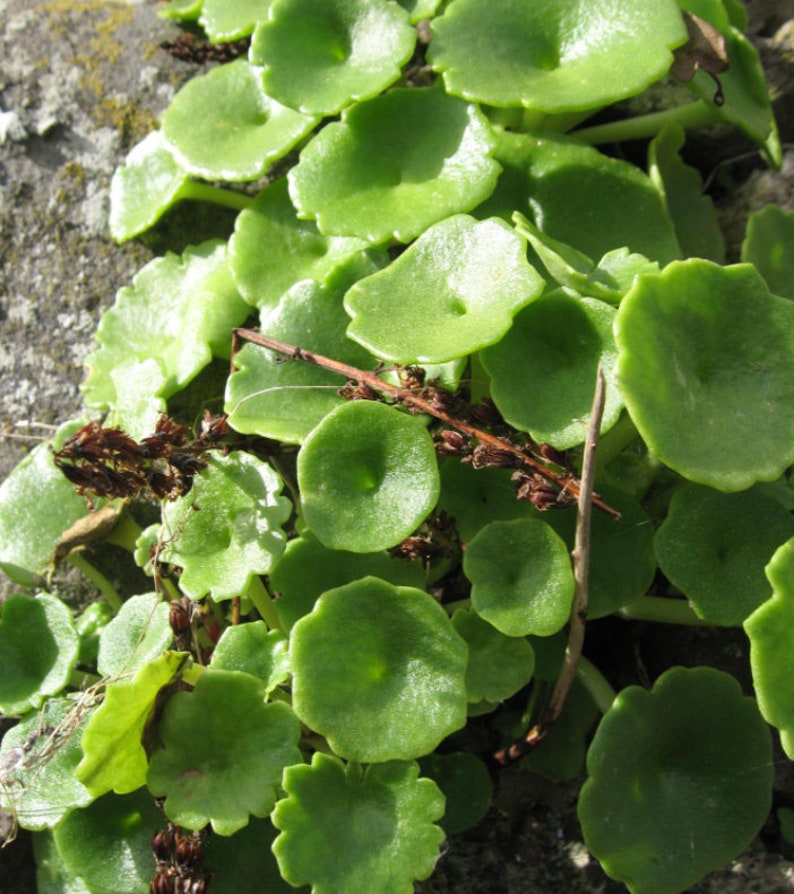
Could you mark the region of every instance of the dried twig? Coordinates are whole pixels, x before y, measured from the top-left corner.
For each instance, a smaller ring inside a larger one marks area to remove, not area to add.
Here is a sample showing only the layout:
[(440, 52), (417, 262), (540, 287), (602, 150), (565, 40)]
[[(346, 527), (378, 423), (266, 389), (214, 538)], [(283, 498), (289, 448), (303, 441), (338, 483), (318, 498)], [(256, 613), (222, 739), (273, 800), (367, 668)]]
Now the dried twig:
[(580, 486), (573, 558), (575, 585), (575, 594), (570, 618), (569, 635), (563, 665), (549, 704), (541, 718), (522, 739), (495, 755), (496, 762), (507, 764), (517, 759), (539, 743), (547, 734), (560, 715), (574, 678), (583, 647), (587, 607), (590, 548), (591, 495), (593, 490), (597, 442), (603, 412), (605, 386), (603, 372), (599, 366), (591, 414), (587, 429)]
[[(239, 328), (234, 330), (234, 341), (232, 353), (232, 364), (240, 340), (251, 342), (281, 354), (290, 359), (304, 361), (332, 371), (369, 389), (421, 413), (430, 415), (488, 447), (512, 455), (518, 463), (529, 468), (575, 499), (581, 499), (581, 484), (571, 475), (551, 469), (520, 448), (506, 440), (474, 426), (466, 421), (451, 415), (443, 408), (408, 389), (385, 382), (375, 374), (264, 335), (252, 330)], [(591, 491), (589, 498), (594, 505), (614, 518), (619, 518), (620, 514)]]

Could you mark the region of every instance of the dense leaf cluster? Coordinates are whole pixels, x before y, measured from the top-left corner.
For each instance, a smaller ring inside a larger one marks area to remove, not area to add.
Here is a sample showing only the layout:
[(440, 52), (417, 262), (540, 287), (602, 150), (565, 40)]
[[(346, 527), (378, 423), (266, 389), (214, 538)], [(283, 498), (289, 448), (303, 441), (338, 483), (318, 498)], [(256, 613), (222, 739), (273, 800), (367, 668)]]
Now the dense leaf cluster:
[[(215, 201), (238, 212), (232, 236), (159, 257), (141, 269), (101, 319), (83, 388), (87, 412), (29, 455), (0, 487), (0, 567), (27, 592), (8, 599), (0, 616), (0, 712), (20, 718), (0, 744), (0, 806), (23, 828), (36, 830), (41, 890), (103, 894), (261, 890), (401, 894), (432, 875), (444, 837), (476, 823), (489, 807), (491, 759), (517, 739), (537, 745), (524, 759), (538, 771), (569, 780), (587, 766), (579, 811), (587, 845), (608, 872), (636, 894), (675, 894), (741, 851), (765, 821), (771, 802), (771, 723), (794, 758), (794, 706), (791, 701), (794, 414), (794, 219), (772, 207), (750, 218), (740, 264), (728, 266), (713, 206), (681, 154), (686, 130), (704, 124), (739, 127), (776, 166), (781, 154), (764, 79), (737, 0), (537, 0), (171, 0), (162, 15), (199, 24), (212, 43), (248, 40), (247, 53), (199, 74), (176, 95), (157, 130), (134, 148), (112, 180), (110, 230), (118, 242), (143, 234), (179, 201)], [(615, 612), (647, 619), (746, 627), (757, 703), (721, 670), (671, 668), (647, 690), (634, 686), (617, 694), (584, 657), (561, 715), (546, 725), (548, 695), (579, 652), (565, 632)], [(585, 434), (600, 369), (605, 385), (589, 556), (588, 604), (581, 617), (580, 549), (572, 565)], [(122, 600), (82, 552), (98, 539), (126, 547), (152, 580), (150, 591)], [(110, 607), (90, 606), (79, 619), (47, 585), (53, 564), (66, 556), (98, 583)], [(672, 101), (653, 115), (586, 126), (595, 112), (664, 82)], [(596, 142), (649, 137), (647, 171), (596, 150)], [(470, 717), (491, 716), (493, 739), (479, 755), (455, 750)], [(134, 519), (142, 499), (158, 504), (159, 520), (142, 531)]]

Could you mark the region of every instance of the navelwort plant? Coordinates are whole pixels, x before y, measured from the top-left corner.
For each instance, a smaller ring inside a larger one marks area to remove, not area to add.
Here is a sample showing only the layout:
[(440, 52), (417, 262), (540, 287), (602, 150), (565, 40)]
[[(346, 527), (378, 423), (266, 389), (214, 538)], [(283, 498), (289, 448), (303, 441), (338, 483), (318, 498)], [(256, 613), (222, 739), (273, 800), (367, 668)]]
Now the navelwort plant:
[[(772, 206), (751, 217), (739, 264), (727, 266), (712, 204), (680, 154), (687, 130), (703, 125), (739, 127), (776, 166), (780, 148), (761, 70), (737, 0), (450, 0), (173, 0), (162, 15), (198, 22), (212, 42), (250, 40), (246, 55), (197, 76), (177, 93), (158, 129), (134, 148), (112, 181), (110, 228), (118, 242), (143, 233), (178, 201), (213, 201), (239, 211), (230, 240), (203, 242), (147, 263), (102, 317), (83, 388), (88, 413), (31, 452), (0, 488), (0, 565), (22, 589), (2, 606), (0, 711), (16, 719), (0, 745), (0, 800), (10, 822), (35, 831), (40, 892), (275, 892), (303, 886), (319, 894), (403, 894), (432, 875), (444, 838), (481, 820), (490, 800), (489, 769), (515, 758), (562, 780), (587, 769), (578, 808), (586, 843), (607, 872), (637, 894), (674, 894), (740, 853), (771, 810), (772, 726), (794, 758), (794, 500), (787, 472), (794, 458), (794, 217)], [(648, 689), (632, 686), (616, 694), (580, 649), (586, 618), (614, 615), (688, 624), (743, 625), (750, 639), (754, 699), (722, 670), (672, 667)], [(98, 540), (126, 547), (152, 579), (149, 590), (123, 600), (87, 559)], [(105, 598), (74, 613), (46, 583), (63, 558), (85, 571)], [(650, 89), (660, 104), (653, 113), (587, 126), (596, 111)], [(599, 152), (593, 144), (651, 137), (646, 170)], [(467, 717), (490, 716), (494, 748), (478, 755), (465, 750)], [(595, 457), (595, 495), (582, 477), (582, 456)], [(159, 519), (140, 527), (154, 503)]]

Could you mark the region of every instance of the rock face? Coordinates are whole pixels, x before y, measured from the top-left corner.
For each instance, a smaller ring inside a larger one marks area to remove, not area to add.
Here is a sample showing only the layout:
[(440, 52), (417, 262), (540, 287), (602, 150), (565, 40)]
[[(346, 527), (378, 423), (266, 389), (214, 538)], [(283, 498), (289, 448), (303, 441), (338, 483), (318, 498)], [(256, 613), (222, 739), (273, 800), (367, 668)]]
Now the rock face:
[[(176, 27), (157, 18), (155, 4), (93, 0), (0, 0), (0, 425), (0, 479), (4, 478), (49, 427), (79, 414), (82, 366), (102, 311), (112, 303), (115, 294), (149, 258), (167, 248), (181, 250), (167, 224), (141, 241), (114, 246), (107, 229), (108, 187), (112, 173), (131, 147), (152, 129), (180, 85), (202, 69), (173, 57), (158, 47), (179, 33)], [(515, 894), (531, 890), (551, 894), (625, 890), (608, 880), (583, 850), (575, 814), (575, 788), (552, 789), (529, 774), (506, 776), (496, 810), (483, 825), (453, 842), (440, 867), (437, 888), (457, 894)], [(792, 104), (792, 26), (782, 20), (794, 14), (794, 3), (751, 2), (753, 28), (762, 35), (758, 43), (770, 62), (771, 80), (782, 92), (778, 115), (784, 142), (794, 139)], [(775, 892), (794, 891), (794, 869), (756, 843), (734, 867), (715, 873), (695, 887), (698, 894), (741, 891)], [(794, 165), (790, 158), (781, 174), (760, 172), (739, 191), (739, 233), (748, 212), (770, 200), (792, 207)], [(36, 890), (29, 841), (23, 835), (14, 846), (0, 852), (0, 894), (27, 894)], [(191, 221), (216, 212), (188, 207), (174, 212)], [(729, 196), (720, 201), (728, 230), (734, 226)], [(0, 580), (0, 596), (14, 590)], [(228, 226), (228, 218), (206, 225)], [(754, 197), (756, 180), (763, 198)]]
[[(107, 231), (108, 186), (112, 172), (131, 147), (158, 124), (158, 117), (180, 85), (197, 70), (158, 49), (158, 42), (175, 33), (173, 26), (156, 18), (154, 6), (104, 2), (38, 2), (34, 0), (1, 1), (0, 88), (0, 326), (3, 334), (0, 349), (0, 425), (14, 425), (13, 435), (42, 435), (39, 425), (61, 422), (79, 413), (82, 364), (102, 310), (112, 302), (115, 293), (152, 254), (142, 243), (114, 246)], [(0, 446), (0, 477), (5, 477), (31, 443), (8, 438)]]

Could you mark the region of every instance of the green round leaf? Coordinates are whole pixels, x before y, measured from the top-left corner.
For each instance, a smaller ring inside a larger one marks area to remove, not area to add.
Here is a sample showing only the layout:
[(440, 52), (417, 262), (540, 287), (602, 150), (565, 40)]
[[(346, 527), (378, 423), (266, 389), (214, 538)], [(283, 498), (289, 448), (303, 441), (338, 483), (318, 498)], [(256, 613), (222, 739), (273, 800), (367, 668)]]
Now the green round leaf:
[(54, 463), (51, 448), (57, 448), (84, 423), (75, 421), (62, 426), (52, 444), (44, 443), (37, 446), (17, 465), (0, 486), (0, 569), (20, 586), (33, 587), (43, 583), (42, 576), (53, 564), (55, 551), (61, 536), (76, 522), (88, 514), (86, 503)]
[(438, 363), (464, 356), (499, 340), (508, 330), (517, 311), (541, 294), (543, 279), (527, 264), (525, 243), (508, 226), (496, 218), (480, 222), (466, 215), (456, 215), (430, 227), (396, 260), (385, 269), (359, 281), (345, 294), (345, 308), (352, 319), (347, 334), (381, 358), (406, 363)]
[(431, 778), (439, 787), (446, 799), (446, 806), (444, 814), (439, 823), (448, 835), (456, 834), (472, 827), (482, 820), (486, 814), (491, 803), (493, 788), (490, 775), (483, 761), (474, 754), (466, 752), (455, 752), (450, 754), (443, 754), (434, 753), (421, 759), (420, 766), (423, 774)]
[(594, 148), (563, 139), (541, 139), (526, 137), (529, 171), (526, 197), (535, 222), (541, 232), (571, 246), (589, 258), (600, 258), (612, 250), (626, 248), (651, 260), (664, 264), (681, 256), (672, 223), (659, 193), (648, 176), (627, 162), (605, 156)]
[[(323, 284), (334, 270), (367, 246), (364, 240), (356, 238), (323, 236), (312, 221), (298, 219), (288, 194), (286, 178), (281, 178), (259, 193), (251, 206), (240, 213), (235, 222), (235, 230), (229, 242), (229, 263), (238, 288), (249, 303), (261, 309), (275, 307), (281, 297), (300, 280), (310, 279)], [(262, 245), (267, 245), (267, 251), (262, 251)]]
[(63, 859), (59, 853), (52, 832), (45, 830), (33, 835), (33, 849), (36, 862), (36, 883), (39, 894), (92, 894), (83, 879), (67, 869)]
[(190, 174), (212, 180), (241, 181), (257, 179), (275, 161), (283, 156), (316, 126), (317, 119), (286, 108), (268, 97), (262, 90), (258, 72), (244, 60), (237, 60), (214, 69), (189, 81), (179, 92), (162, 116), (162, 132), (167, 145), (178, 161)]
[(464, 725), (466, 716), (465, 669), (468, 649), (437, 602), (425, 592), (407, 587), (397, 587), (372, 576), (326, 592), (317, 602), (312, 612), (299, 620), (292, 629), (290, 653), (293, 666), (293, 706), (301, 721), (327, 738), (335, 753), (362, 763), (416, 758), (433, 750), (443, 738)]
[(583, 443), (595, 388), (597, 368), (601, 365), (607, 385), (601, 432), (607, 431), (616, 422), (622, 408), (622, 399), (614, 381), (617, 355), (612, 332), (616, 310), (601, 301), (580, 297), (560, 289), (548, 293), (518, 313), (510, 330), (500, 342), (484, 350), (480, 358), (491, 379), (491, 392), (494, 402), (507, 422), (519, 430), (527, 431), (535, 441), (548, 443), (561, 450)]
[(143, 790), (123, 796), (108, 795), (85, 808), (72, 812), (53, 832), (58, 851), (67, 869), (84, 880), (91, 894), (141, 894), (146, 890), (153, 874), (152, 835), (163, 823), (162, 814), (149, 794)]
[(549, 525), (536, 519), (522, 518), (511, 521), (496, 521), (485, 526), (471, 541), (464, 552), (463, 569), (472, 586), (471, 598), (473, 607), (479, 615), (507, 636), (517, 637), (531, 634), (547, 636), (559, 631), (568, 620), (574, 593), (574, 579), (567, 547)]
[[(653, 580), (656, 569), (656, 559), (654, 551), (654, 528), (649, 516), (636, 499), (616, 487), (598, 483), (597, 490), (606, 502), (621, 513), (621, 518), (617, 520), (600, 511), (593, 511), (591, 518), (589, 584), (587, 617), (591, 620), (605, 616), (634, 601), (646, 593)], [(576, 512), (546, 512), (542, 517), (565, 542), (569, 551), (574, 549)]]
[(304, 517), (311, 530), (326, 547), (357, 552), (374, 552), (394, 546), (410, 535), (423, 521), (435, 505), (439, 492), (439, 475), (433, 443), (421, 418), (409, 416), (383, 404), (366, 401), (356, 401), (342, 405), (325, 417), (304, 442), (298, 457), (297, 470)]
[(668, 578), (691, 602), (697, 615), (712, 624), (736, 625), (742, 623), (749, 614), (770, 597), (770, 588), (764, 570), (777, 548), (794, 535), (794, 518), (777, 500), (756, 488), (741, 493), (725, 494), (697, 485), (688, 485), (673, 495), (667, 518), (657, 532), (655, 546), (660, 568)]
[(267, 573), (283, 551), (286, 536), (281, 527), (291, 514), (291, 504), (287, 498), (279, 495), (283, 485), (279, 475), (266, 463), (245, 452), (238, 451), (225, 456), (210, 456), (207, 467), (194, 479), (193, 488), (185, 497), (165, 505), (163, 512), (164, 530), (162, 560), (183, 567), (179, 587), (192, 598), (200, 599), (209, 592), (216, 601), (242, 595), (253, 575)]
[(442, 72), (448, 91), (465, 98), (498, 106), (520, 105), (548, 113), (593, 109), (642, 92), (649, 85), (665, 75), (673, 62), (672, 49), (686, 42), (687, 34), (678, 6), (673, 0), (659, 0), (651, 5), (643, 0), (624, 0), (617, 6), (597, 0), (544, 0), (518, 5), (508, 0), (490, 1), (486, 17), (478, 0), (458, 0), (431, 24), (434, 36), (428, 55), (435, 70)]
[(101, 675), (112, 676), (124, 673), (133, 673), (145, 664), (160, 656), (170, 646), (174, 635), (169, 622), (169, 606), (155, 592), (143, 595), (134, 596), (125, 601), (115, 618), (101, 631), (97, 666)]
[(500, 520), (504, 521), (528, 517), (529, 509), (527, 503), (518, 500), (508, 470), (493, 468), (474, 469), (470, 463), (462, 463), (456, 458), (448, 458), (441, 463), (441, 474), (442, 488), (438, 506), (455, 519), (455, 525), (462, 542), (470, 541), (488, 522)]
[(226, 261), (226, 246), (216, 240), (189, 247), (181, 256), (169, 252), (145, 265), (133, 278), (132, 285), (119, 289), (114, 305), (103, 314), (96, 336), (99, 347), (86, 358), (89, 375), (82, 386), (87, 405), (102, 408), (114, 405), (119, 399), (119, 388), (130, 376), (130, 363), (147, 363), (155, 366), (148, 379), (162, 377), (161, 385), (154, 391), (141, 387), (141, 380), (133, 390), (133, 399), (141, 393), (147, 398), (153, 394), (166, 398), (186, 385), (215, 355), (228, 358), (231, 346), (231, 329), (242, 324), (251, 310), (238, 293)]
[(90, 712), (81, 712), (75, 698), (51, 699), (45, 702), (40, 712), (30, 714), (5, 733), (0, 748), (0, 767), (2, 771), (2, 784), (0, 788), (0, 808), (11, 813), (23, 829), (38, 830), (55, 826), (72, 810), (90, 803), (94, 798), (73, 774), (82, 756), (80, 741), (83, 728)]
[(620, 693), (599, 726), (587, 755), (588, 778), (580, 795), (578, 812), (587, 845), (609, 875), (624, 882), (634, 894), (676, 894), (741, 852), (760, 829), (770, 809), (773, 766), (770, 734), (753, 699), (743, 696), (734, 678), (707, 666), (690, 669), (676, 667), (661, 675), (650, 692), (633, 685)]
[(178, 198), (180, 190), (187, 181), (187, 172), (182, 169), (164, 143), (161, 132), (156, 131), (151, 133), (131, 150), (122, 166), (115, 171), (110, 186), (110, 203), (109, 226), (112, 237), (118, 242), (123, 242), (146, 230), (162, 216)]
[(310, 612), (319, 596), (324, 592), (367, 576), (377, 577), (396, 585), (422, 588), (425, 578), (424, 570), (420, 563), (391, 557), (387, 552), (358, 553), (328, 549), (308, 533), (289, 541), (284, 554), (270, 576), (271, 588), (280, 595), (274, 606), (285, 629), (290, 629), (297, 620)]
[(0, 681), (0, 712), (7, 715), (21, 714), (29, 710), (38, 708), (46, 697), (58, 693), (67, 685), (71, 671), (76, 665), (79, 649), (79, 637), (74, 625), (71, 612), (63, 602), (50, 594), (42, 593), (34, 597), (20, 594), (11, 596), (3, 602), (0, 620), (0, 653), (3, 671)]
[(300, 162), (288, 173), (291, 197), (301, 216), (315, 218), (322, 233), (358, 237), (374, 243), (393, 238), (407, 243), (432, 224), (456, 212), (467, 212), (492, 193), (500, 168), (489, 156), (494, 146), (494, 136), (485, 118), (474, 107), (453, 98), (435, 88), (397, 89), (344, 110), (341, 121), (326, 126), (302, 152)]
[(236, 41), (251, 34), (257, 23), (267, 19), (272, 0), (203, 0), (199, 18), (199, 22), (212, 42)]
[[(235, 370), (227, 381), (225, 407), (231, 426), (241, 432), (252, 433), (290, 443), (301, 443), (328, 413), (346, 401), (338, 393), (342, 383), (338, 374), (308, 363), (287, 363), (276, 353), (253, 344), (245, 344), (235, 356)], [(262, 314), (261, 329), (270, 336), (360, 368), (373, 368), (377, 362), (367, 351), (346, 336), (349, 320), (342, 305), (342, 295), (359, 276), (372, 272), (376, 267), (366, 255), (361, 255), (330, 275), (324, 286), (307, 279), (290, 288), (271, 312)]]
[(780, 730), (781, 744), (788, 757), (794, 759), (794, 699), (792, 695), (791, 682), (794, 676), (794, 537), (778, 549), (765, 570), (773, 591), (773, 596), (759, 607), (743, 624), (751, 643), (750, 657), (753, 681), (761, 713), (766, 720)]
[(311, 884), (314, 894), (332, 894), (371, 891), (380, 894), (406, 894), (413, 888), (412, 882), (430, 877), (445, 833), (434, 823), (444, 812), (444, 798), (431, 779), (418, 778), (419, 768), (415, 762), (392, 762), (371, 766), (365, 770), (353, 764), (346, 767), (336, 758), (316, 752), (310, 766), (297, 766), (286, 769), (283, 785), (288, 797), (278, 803), (273, 814), (273, 823), (281, 832), (272, 846), (282, 874), (292, 885)]
[(165, 796), (164, 810), (170, 820), (187, 828), (197, 830), (210, 823), (217, 834), (231, 835), (246, 825), (250, 814), (261, 817), (269, 814), (275, 803), (284, 767), (301, 762), (302, 757), (297, 745), (301, 728), (290, 708), (282, 702), (264, 704), (264, 683), (248, 674), (235, 671), (208, 670), (201, 676), (192, 692), (177, 692), (166, 704), (157, 730), (163, 746), (153, 752), (147, 779), (149, 787), (158, 797)]
[(275, 687), (286, 680), (289, 674), (288, 644), (285, 635), (277, 630), (268, 631), (267, 626), (262, 620), (226, 628), (214, 649), (210, 665), (213, 670), (225, 670), (240, 671), (251, 675), (265, 682), (265, 694), (269, 694)]
[(253, 64), (264, 66), (263, 85), (266, 92), (281, 103), (308, 114), (334, 115), (351, 102), (373, 97), (400, 78), (402, 65), (412, 56), (417, 32), (410, 26), (408, 14), (399, 5), (369, 0), (274, 0), (268, 20), (257, 27), (248, 57)]
[(525, 638), (506, 636), (480, 617), (473, 611), (458, 608), (452, 616), (452, 625), (466, 643), (469, 651), (466, 679), (467, 698), (469, 702), (489, 701), (498, 702), (508, 698), (528, 683), (532, 676), (535, 662), (533, 648)]
[(757, 481), (775, 480), (794, 460), (794, 304), (771, 294), (758, 273), (750, 265), (720, 266), (696, 259), (672, 264), (659, 274), (640, 277), (622, 303), (616, 322), (616, 341), (619, 349), (618, 381), (632, 419), (651, 450), (665, 463), (690, 480), (726, 491), (741, 491)]
[(769, 204), (749, 215), (745, 238), (741, 247), (741, 261), (754, 264), (764, 278), (772, 293), (794, 300), (794, 211), (785, 211), (775, 204)]

